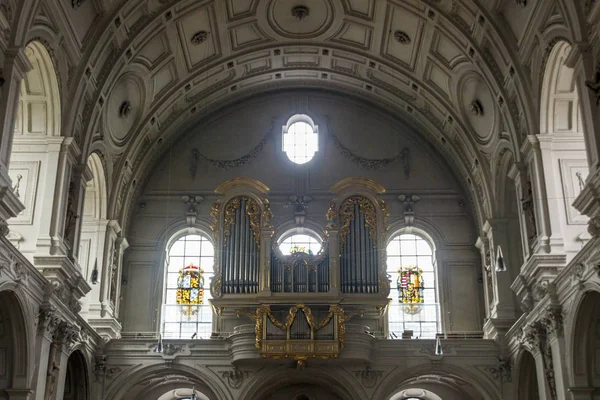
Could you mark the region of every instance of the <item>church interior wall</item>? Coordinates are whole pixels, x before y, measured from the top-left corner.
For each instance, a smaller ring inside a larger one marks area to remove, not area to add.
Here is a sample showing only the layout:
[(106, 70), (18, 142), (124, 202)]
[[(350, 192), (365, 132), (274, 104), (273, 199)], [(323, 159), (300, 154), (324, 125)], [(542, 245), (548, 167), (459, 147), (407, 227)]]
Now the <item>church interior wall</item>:
[[(0, 400), (102, 400), (106, 399), (299, 400), (600, 400), (600, 113), (599, 2), (574, 0), (456, 1), (397, 1), (301, 0), (292, 7), (279, 0), (218, 1), (0, 0)], [(210, 337), (165, 337), (162, 327), (165, 270), (170, 246), (185, 235), (204, 235), (221, 253), (226, 235), (217, 229), (226, 209), (214, 205), (237, 197), (260, 209), (260, 228), (251, 227), (259, 250), (293, 228), (327, 239), (332, 289), (327, 293), (270, 293), (269, 259), (261, 260), (259, 291), (239, 296), (222, 292), (221, 258), (215, 266), (215, 278), (203, 287), (212, 297)], [(427, 337), (399, 338), (391, 327), (393, 306), (410, 316), (422, 310), (400, 302), (393, 280), (379, 279), (377, 295), (349, 294), (337, 289), (343, 243), (338, 241), (340, 201), (361, 196), (375, 206), (373, 237), (381, 261), (386, 243), (398, 235), (415, 235), (433, 248), (437, 318), (435, 331)], [(328, 303), (337, 351), (320, 357), (295, 351), (275, 356), (272, 325), (290, 306), (285, 346), (300, 343), (290, 327), (313, 310), (320, 319)], [(285, 154), (282, 136), (290, 117), (306, 114), (318, 128), (319, 149), (309, 163), (295, 166)]]

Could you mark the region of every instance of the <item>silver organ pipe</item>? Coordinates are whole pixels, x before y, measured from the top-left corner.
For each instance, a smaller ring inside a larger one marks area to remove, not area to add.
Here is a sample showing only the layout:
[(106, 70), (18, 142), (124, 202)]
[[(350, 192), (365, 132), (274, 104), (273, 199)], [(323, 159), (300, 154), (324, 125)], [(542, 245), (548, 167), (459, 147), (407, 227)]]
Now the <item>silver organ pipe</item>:
[(259, 250), (255, 240), (247, 207), (249, 199), (245, 198), (240, 198), (239, 205), (233, 212), (233, 218), (223, 253), (222, 272), (223, 270), (223, 284), (222, 282), (223, 293), (257, 293), (258, 289), (258, 266)]
[(340, 266), (341, 287), (343, 293), (378, 293), (379, 289), (378, 284), (378, 262), (377, 251), (373, 237), (366, 222), (366, 217), (357, 200), (352, 205), (353, 214), (349, 223), (347, 234), (343, 243), (341, 243)]
[(272, 292), (277, 293), (298, 293), (315, 292), (324, 293), (329, 291), (329, 253), (318, 256), (301, 257), (289, 256), (284, 256), (282, 261), (274, 250), (271, 254), (271, 278), (270, 287)]

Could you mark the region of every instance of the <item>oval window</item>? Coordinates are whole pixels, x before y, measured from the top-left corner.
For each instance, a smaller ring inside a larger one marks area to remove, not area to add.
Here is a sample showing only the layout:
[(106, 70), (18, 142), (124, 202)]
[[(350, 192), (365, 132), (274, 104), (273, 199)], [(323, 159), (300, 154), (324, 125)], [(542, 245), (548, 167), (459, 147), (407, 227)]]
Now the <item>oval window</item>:
[(283, 150), (291, 161), (297, 164), (304, 164), (310, 161), (318, 150), (318, 132), (308, 123), (300, 119), (299, 121), (292, 123), (283, 134)]

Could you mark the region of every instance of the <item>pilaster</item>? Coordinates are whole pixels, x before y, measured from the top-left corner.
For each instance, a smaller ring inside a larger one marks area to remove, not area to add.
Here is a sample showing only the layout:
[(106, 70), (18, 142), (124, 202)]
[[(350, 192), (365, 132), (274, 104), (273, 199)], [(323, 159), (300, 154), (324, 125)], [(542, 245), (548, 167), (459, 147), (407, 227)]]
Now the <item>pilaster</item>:
[(100, 335), (107, 339), (120, 337), (121, 325), (117, 320), (121, 286), (121, 275), (123, 260), (123, 254), (128, 246), (128, 240), (121, 236), (122, 231), (118, 221), (112, 220), (107, 223), (106, 237), (104, 244), (104, 257), (101, 263), (102, 267), (99, 275), (100, 287), (99, 304), (89, 310), (91, 314), (88, 320), (89, 324), (98, 331)]
[(328, 238), (328, 243), (330, 259), (330, 263), (329, 272), (331, 285), (330, 286), (329, 294), (333, 296), (338, 296), (341, 292), (340, 272), (339, 263), (339, 256), (340, 252), (339, 245), (339, 230), (336, 228), (332, 228), (327, 230)]
[(36, 363), (32, 385), (35, 393), (34, 400), (44, 400), (45, 398), (47, 379), (49, 371), (48, 368), (50, 364), (50, 351), (53, 341), (54, 336), (58, 328), (60, 321), (58, 314), (55, 309), (48, 304), (44, 304), (40, 308), (38, 319), (38, 324), (36, 340), (35, 355)]
[(260, 258), (261, 256), (260, 264), (262, 267), (259, 274), (259, 296), (270, 296), (271, 262), (272, 238), (275, 231), (271, 228), (266, 229), (264, 227), (261, 231), (261, 247)]
[[(487, 241), (489, 244), (491, 258), (489, 271), (492, 279), (493, 301), (490, 307), (490, 318), (496, 320), (501, 320), (505, 321), (510, 320), (515, 321), (517, 317), (516, 307), (514, 300), (514, 296), (511, 290), (511, 281), (509, 271), (503, 271), (497, 264), (497, 257), (501, 248), (508, 250), (508, 238), (507, 221), (502, 219), (487, 220), (482, 229), (487, 236)], [(516, 266), (508, 266), (512, 269)]]
[[(547, 253), (559, 251), (563, 251), (563, 247), (562, 238), (560, 238), (560, 221), (557, 220), (557, 216), (551, 217), (549, 210), (548, 195), (544, 171), (544, 164), (539, 141), (536, 135), (528, 135), (521, 148), (521, 151), (525, 159), (526, 167), (524, 172), (528, 172), (528, 179), (531, 184), (530, 193), (528, 188), (521, 186), (522, 192), (522, 208), (525, 209), (526, 203), (530, 201), (533, 207), (532, 211), (534, 221), (531, 222), (535, 227), (535, 235), (538, 243), (534, 243), (533, 253)], [(553, 233), (557, 236), (553, 239)]]

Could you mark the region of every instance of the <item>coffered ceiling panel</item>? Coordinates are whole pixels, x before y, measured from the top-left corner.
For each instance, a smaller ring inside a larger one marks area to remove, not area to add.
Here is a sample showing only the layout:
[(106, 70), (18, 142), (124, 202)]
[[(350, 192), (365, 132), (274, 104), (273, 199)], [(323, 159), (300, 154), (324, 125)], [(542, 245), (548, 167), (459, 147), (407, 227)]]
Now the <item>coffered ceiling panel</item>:
[(161, 92), (167, 88), (173, 83), (177, 81), (177, 71), (173, 61), (171, 61), (158, 70), (157, 72), (152, 78), (154, 86), (153, 95), (153, 100), (160, 96)]
[(134, 61), (140, 62), (150, 70), (152, 70), (167, 56), (171, 53), (170, 47), (166, 33), (167, 32), (163, 30), (145, 44), (137, 54)]
[(247, 17), (252, 16), (256, 13), (256, 10), (259, 0), (226, 0), (227, 15), (230, 22)]
[(444, 64), (447, 68), (451, 69), (455, 67), (459, 62), (468, 60), (466, 54), (455, 41), (437, 29), (433, 36), (431, 51), (436, 58)]
[(221, 55), (221, 50), (214, 8), (213, 3), (186, 12), (177, 22), (177, 26), (180, 43), (186, 62), (188, 69), (192, 70)]
[(375, 6), (376, 0), (343, 0), (343, 4), (345, 11), (348, 15), (352, 15), (369, 21), (373, 21), (375, 12)]
[(340, 30), (331, 40), (340, 43), (358, 47), (367, 50), (371, 48), (373, 29), (371, 26), (345, 20)]
[(449, 96), (450, 92), (450, 75), (443, 69), (439, 67), (436, 63), (431, 60), (428, 60), (425, 70), (425, 81), (432, 84), (440, 93), (447, 97)]
[(247, 47), (264, 43), (271, 41), (262, 30), (256, 21), (245, 23), (243, 23), (230, 28), (229, 32), (231, 48), (234, 51), (240, 50)]
[(414, 70), (420, 49), (425, 21), (424, 19), (414, 12), (406, 8), (390, 3), (387, 7), (387, 15), (385, 29), (385, 37), (382, 46), (382, 56), (386, 58), (399, 63), (410, 70)]

